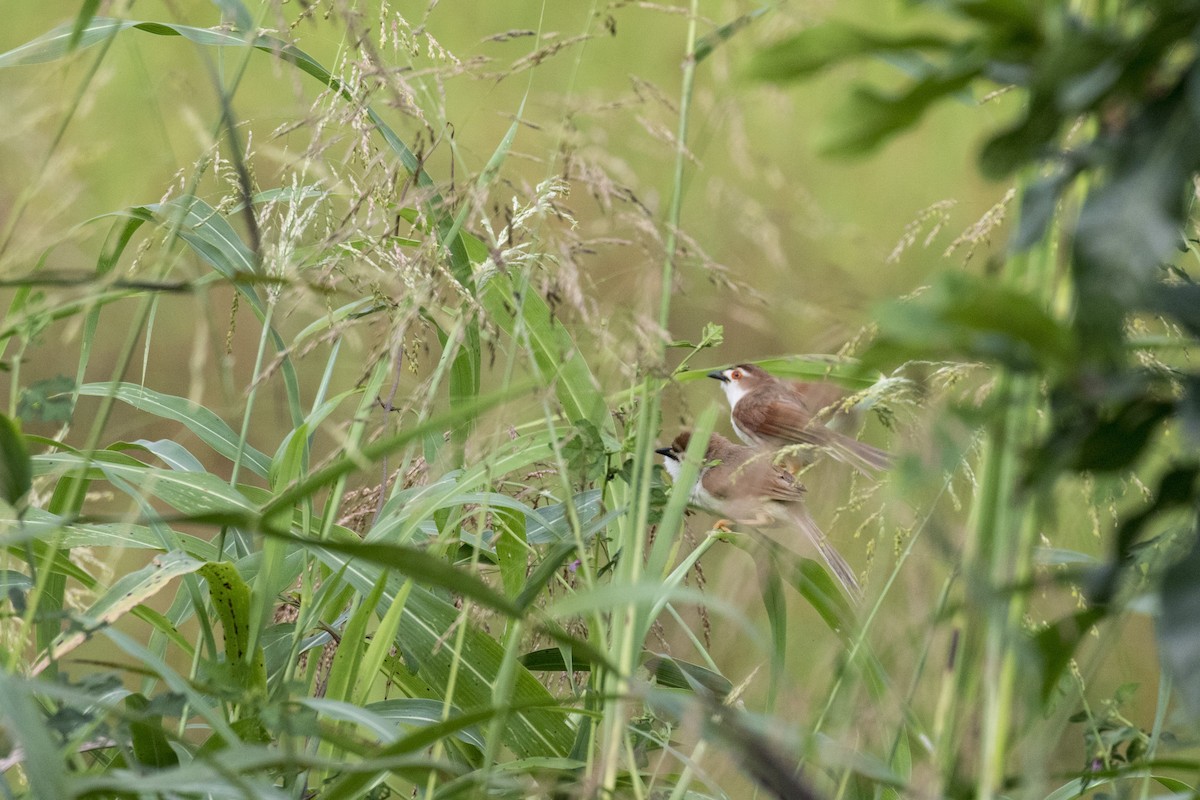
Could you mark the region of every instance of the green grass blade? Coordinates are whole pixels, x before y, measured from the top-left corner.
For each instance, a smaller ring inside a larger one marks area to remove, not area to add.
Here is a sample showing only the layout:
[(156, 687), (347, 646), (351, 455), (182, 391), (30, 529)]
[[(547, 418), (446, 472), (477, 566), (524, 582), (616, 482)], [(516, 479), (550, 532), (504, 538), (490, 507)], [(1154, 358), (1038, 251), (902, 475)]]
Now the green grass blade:
[[(232, 428), (213, 412), (184, 398), (158, 392), (135, 384), (123, 383), (89, 383), (79, 387), (77, 392), (82, 396), (111, 396), (141, 411), (183, 424), (216, 452), (232, 461), (238, 456), (239, 438)], [(271, 461), (265, 454), (247, 445), (243, 445), (242, 460), (255, 474), (264, 477), (269, 473)]]

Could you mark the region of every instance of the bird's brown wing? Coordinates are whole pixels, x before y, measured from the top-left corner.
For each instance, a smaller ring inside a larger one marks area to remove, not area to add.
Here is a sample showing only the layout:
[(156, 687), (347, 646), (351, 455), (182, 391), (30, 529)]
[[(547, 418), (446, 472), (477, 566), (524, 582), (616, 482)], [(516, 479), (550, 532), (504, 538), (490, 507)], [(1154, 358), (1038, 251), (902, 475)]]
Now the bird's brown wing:
[(747, 409), (754, 414), (754, 420), (747, 420), (759, 434), (779, 438), (795, 443), (820, 445), (827, 441), (829, 431), (819, 424), (810, 425), (812, 419), (803, 406), (793, 401), (781, 400), (772, 400), (756, 408)]
[(801, 500), (806, 489), (790, 473), (774, 465), (771, 454), (765, 451), (754, 451), (749, 448), (737, 448), (706, 472), (704, 483), (705, 490), (722, 501), (748, 501), (754, 504), (766, 499), (790, 502)]
[(824, 417), (837, 415), (837, 408), (848, 394), (842, 388), (834, 384), (826, 382), (814, 382), (794, 381), (789, 386), (792, 392), (804, 406), (810, 415)]
[(797, 404), (776, 400), (753, 410), (759, 414), (756, 429), (759, 435), (772, 437), (796, 444), (813, 446), (829, 453), (836, 459), (852, 466), (864, 475), (889, 468), (892, 459), (886, 452), (838, 433), (818, 421), (814, 422)]
[(802, 500), (806, 490), (804, 486), (796, 480), (794, 476), (785, 470), (778, 468), (768, 461), (763, 461), (756, 465), (753, 476), (755, 492), (758, 496), (768, 499), (792, 503)]

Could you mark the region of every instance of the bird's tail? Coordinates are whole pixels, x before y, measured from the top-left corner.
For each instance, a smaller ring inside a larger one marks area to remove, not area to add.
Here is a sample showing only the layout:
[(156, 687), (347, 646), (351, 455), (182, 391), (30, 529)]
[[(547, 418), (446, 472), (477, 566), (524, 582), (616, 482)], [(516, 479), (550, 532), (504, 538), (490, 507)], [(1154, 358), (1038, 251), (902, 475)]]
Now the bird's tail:
[(805, 508), (797, 507), (791, 509), (791, 515), (796, 525), (817, 549), (831, 571), (845, 590), (855, 602), (861, 602), (863, 595), (862, 590), (853, 570), (833, 545), (828, 541), (823, 532)]
[(892, 461), (890, 454), (885, 451), (826, 428), (823, 445), (835, 459), (847, 464), (868, 477), (876, 473), (890, 468)]

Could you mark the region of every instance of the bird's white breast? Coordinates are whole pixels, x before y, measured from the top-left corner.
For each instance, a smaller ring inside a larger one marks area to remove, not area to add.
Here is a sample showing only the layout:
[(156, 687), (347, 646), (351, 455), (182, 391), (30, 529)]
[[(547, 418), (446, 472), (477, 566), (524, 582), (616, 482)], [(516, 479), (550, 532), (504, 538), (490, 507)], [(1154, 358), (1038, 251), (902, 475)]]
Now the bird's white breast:
[(664, 457), (663, 465), (665, 469), (671, 477), (673, 481), (677, 481), (681, 468), (681, 462), (669, 457)]
[(731, 408), (735, 407), (740, 399), (749, 392), (737, 381), (729, 380), (722, 383), (721, 386), (726, 396)]
[[(716, 501), (702, 486), (700, 478), (698, 478), (691, 488), (689, 499), (692, 504), (705, 509), (713, 509)], [(682, 462), (666, 456), (663, 466), (676, 484), (682, 467)]]

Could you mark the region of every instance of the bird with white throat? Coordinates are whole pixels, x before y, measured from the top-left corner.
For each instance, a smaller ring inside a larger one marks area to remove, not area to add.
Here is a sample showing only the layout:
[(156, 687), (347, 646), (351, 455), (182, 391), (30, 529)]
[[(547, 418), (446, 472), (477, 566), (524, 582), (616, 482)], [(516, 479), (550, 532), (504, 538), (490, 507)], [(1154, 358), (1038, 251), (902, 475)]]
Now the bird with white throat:
[(792, 468), (807, 465), (823, 452), (868, 476), (890, 467), (891, 459), (885, 451), (832, 430), (825, 423), (836, 414), (831, 413), (842, 392), (829, 384), (792, 382), (779, 379), (755, 364), (740, 364), (727, 369), (709, 372), (708, 377), (718, 380), (730, 405), (730, 419), (735, 432), (749, 446), (785, 450), (786, 460)]

